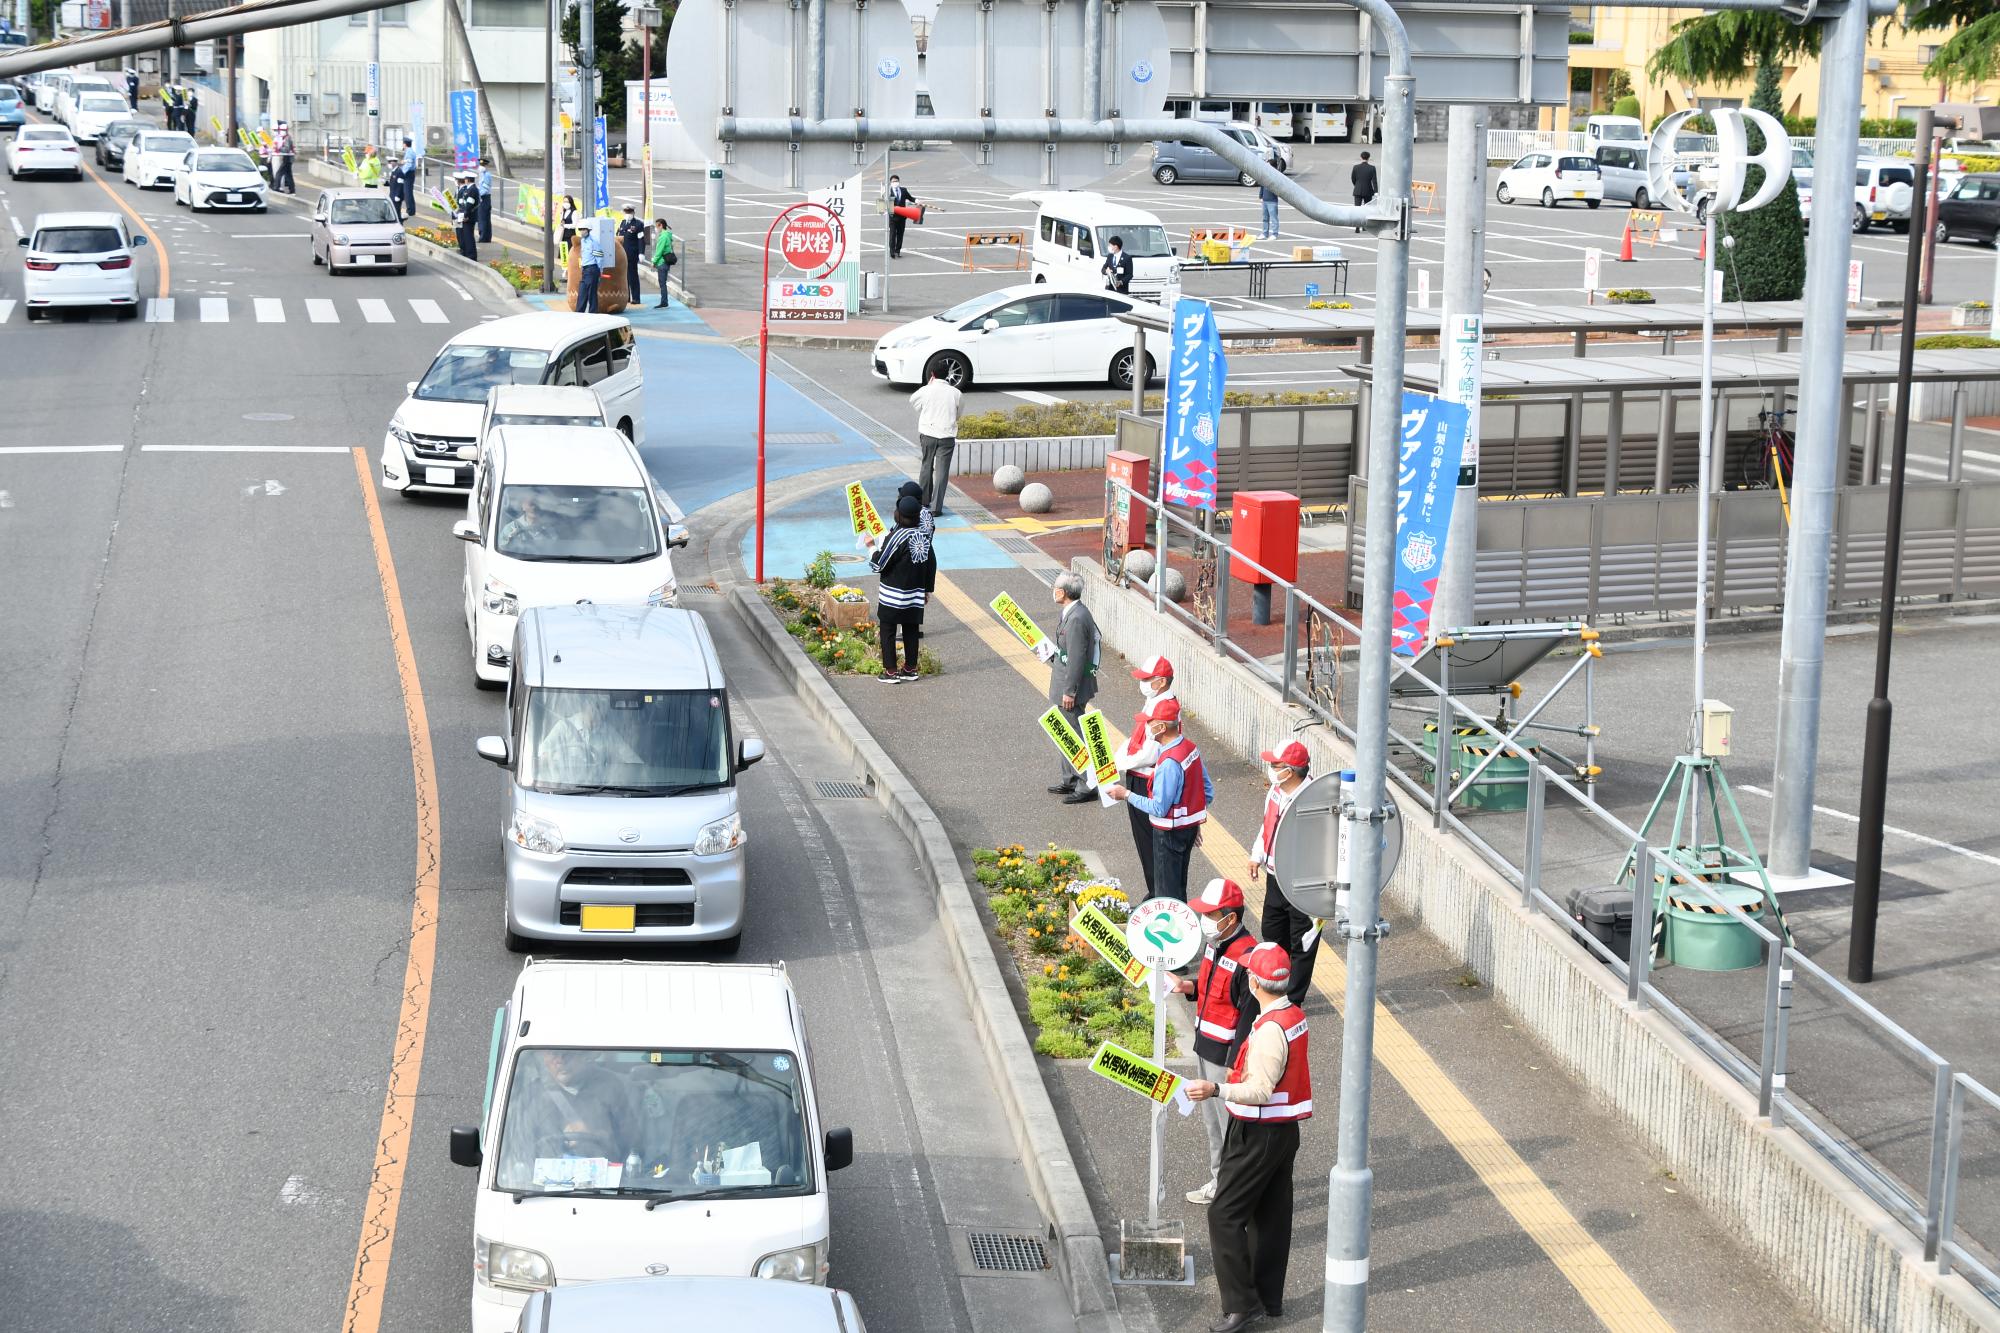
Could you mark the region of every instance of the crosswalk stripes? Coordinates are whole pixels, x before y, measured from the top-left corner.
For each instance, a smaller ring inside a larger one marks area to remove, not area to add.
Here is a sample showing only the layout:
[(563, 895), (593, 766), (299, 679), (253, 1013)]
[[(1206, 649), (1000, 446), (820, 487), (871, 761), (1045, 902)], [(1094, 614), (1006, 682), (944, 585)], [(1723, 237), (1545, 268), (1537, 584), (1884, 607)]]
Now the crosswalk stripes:
[[(292, 298), (203, 296), (145, 298), (143, 322), (168, 324), (183, 320), (207, 324), (226, 324), (239, 320), (261, 324), (282, 324), (300, 316)], [(453, 320), (437, 300), (428, 298), (355, 298), (351, 308), (333, 297), (300, 298), (304, 321), (313, 324), (336, 324), (356, 318), (371, 325), (410, 322), (426, 325), (449, 325)], [(0, 326), (9, 323), (22, 303), (15, 299), (0, 299)]]
[(11, 314), (16, 303), (14, 300), (0, 300), (0, 323), (4, 323)]
[(147, 302), (145, 322), (172, 323), (175, 315), (175, 298), (150, 298)]
[(284, 323), (286, 319), (282, 301), (275, 298), (252, 298), (257, 323)]
[(216, 297), (199, 297), (200, 321), (204, 323), (218, 322), (228, 322), (229, 318), (228, 303), (226, 298)]
[(421, 323), (448, 323), (448, 318), (435, 301), (429, 299), (415, 298), (410, 300), (411, 307)]
[(325, 298), (306, 298), (305, 304), (309, 320), (313, 323), (337, 323), (339, 318), (333, 301)]
[(394, 317), (389, 308), (387, 301), (377, 298), (361, 298), (356, 301), (366, 322), (373, 324), (394, 322)]

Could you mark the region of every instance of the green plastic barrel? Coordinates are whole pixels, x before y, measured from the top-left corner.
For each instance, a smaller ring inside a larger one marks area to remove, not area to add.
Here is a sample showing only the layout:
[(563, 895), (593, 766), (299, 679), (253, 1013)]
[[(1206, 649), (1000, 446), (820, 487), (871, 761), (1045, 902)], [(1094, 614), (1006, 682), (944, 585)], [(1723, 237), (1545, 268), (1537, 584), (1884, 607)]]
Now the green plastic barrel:
[[(1668, 899), (1667, 958), (1676, 965), (1702, 971), (1729, 971), (1756, 967), (1763, 962), (1763, 939), (1747, 926), (1720, 910), (1711, 897), (1683, 888)], [(1760, 889), (1735, 885), (1715, 885), (1710, 892), (1761, 924), (1764, 900)]]
[[(1530, 762), (1510, 750), (1486, 765), (1479, 778), (1454, 805), (1454, 809), (1493, 811), (1523, 811), (1527, 804), (1527, 775)], [(1460, 728), (1453, 735), (1453, 770), (1459, 780), (1479, 765), (1489, 752), (1500, 745), (1491, 735), (1477, 728)], [(1423, 781), (1428, 785), (1433, 781), (1436, 758), (1436, 722), (1425, 723), (1421, 743), (1425, 764)], [(1524, 748), (1538, 755), (1538, 746), (1530, 744)]]

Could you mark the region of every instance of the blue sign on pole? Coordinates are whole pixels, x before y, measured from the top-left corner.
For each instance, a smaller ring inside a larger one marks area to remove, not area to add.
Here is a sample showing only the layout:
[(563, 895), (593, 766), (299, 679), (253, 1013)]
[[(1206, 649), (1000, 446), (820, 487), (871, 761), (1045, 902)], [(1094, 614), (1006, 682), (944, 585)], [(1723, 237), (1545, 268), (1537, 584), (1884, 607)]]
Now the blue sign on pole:
[(1167, 386), (1165, 448), (1162, 470), (1162, 496), (1167, 503), (1211, 511), (1217, 508), (1216, 466), (1220, 416), (1226, 381), (1226, 362), (1213, 311), (1206, 301), (1184, 298), (1175, 304), (1173, 316), (1173, 341)]
[(1397, 485), (1397, 523), (1393, 547), (1395, 554), (1394, 613), (1391, 624), (1392, 652), (1413, 657), (1426, 648), (1431, 634), (1431, 616), (1461, 460), (1468, 432), (1469, 408), (1426, 393), (1406, 391), (1402, 394), (1400, 451)]
[(1310, 282), (1304, 285), (1304, 294), (1309, 301), (1317, 299), (1320, 295), (1321, 289), (1319, 284)]
[(611, 204), (608, 181), (607, 119), (601, 115), (594, 118), (593, 133), (593, 173), (595, 189), (594, 211), (599, 214), (609, 211)]
[(409, 103), (408, 116), (411, 136), (419, 145), (423, 141), (426, 124), (426, 107), (422, 99)]
[(476, 165), (478, 155), (478, 138), (476, 93), (471, 90), (457, 90), (449, 93), (448, 98), (453, 137), (455, 165), (461, 169)]

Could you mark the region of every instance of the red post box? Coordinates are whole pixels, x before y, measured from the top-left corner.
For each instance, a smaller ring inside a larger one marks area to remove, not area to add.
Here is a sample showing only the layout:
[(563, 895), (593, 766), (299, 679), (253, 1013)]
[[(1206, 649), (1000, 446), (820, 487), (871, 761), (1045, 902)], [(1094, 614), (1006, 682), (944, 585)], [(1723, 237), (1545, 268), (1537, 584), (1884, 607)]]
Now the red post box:
[[(1273, 491), (1236, 492), (1231, 502), (1233, 511), (1231, 541), (1233, 551), (1252, 560), (1272, 574), (1289, 582), (1297, 582), (1299, 543), (1300, 499), (1288, 493)], [(1254, 584), (1268, 583), (1270, 579), (1238, 558), (1232, 561), (1232, 576)]]
[(1106, 460), (1106, 559), (1120, 557), (1131, 548), (1146, 546), (1151, 511), (1134, 500), (1124, 487), (1143, 496), (1151, 496), (1151, 461), (1147, 456), (1125, 451), (1110, 451)]

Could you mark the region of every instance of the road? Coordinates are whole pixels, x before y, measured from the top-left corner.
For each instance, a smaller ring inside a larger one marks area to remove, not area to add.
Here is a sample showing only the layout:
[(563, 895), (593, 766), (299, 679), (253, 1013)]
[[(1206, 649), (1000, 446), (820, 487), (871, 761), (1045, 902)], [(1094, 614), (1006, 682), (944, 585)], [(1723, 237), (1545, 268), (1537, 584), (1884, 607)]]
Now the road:
[[(309, 264), (297, 214), (192, 219), (161, 195), (86, 181), (10, 184), (0, 202), (18, 220), (52, 209), (130, 207), (159, 242), (139, 252), (141, 293), (174, 302), (172, 320), (69, 319), (28, 326), (16, 307), (1, 329), (12, 409), (0, 430), (0, 614), (5, 616), (0, 762), (0, 1080), (4, 1250), (0, 1286), (40, 1330), (357, 1328), (423, 1331), (462, 1327), (471, 1293), (471, 1176), (446, 1160), (446, 1128), (478, 1119), (491, 1018), (520, 964), (501, 944), (499, 785), (472, 742), (500, 725), (502, 702), (467, 681), (452, 500), (373, 498), (374, 456), (387, 415), (447, 334), (502, 313), (425, 261), (408, 275), (329, 279)], [(881, 1328), (1050, 1327), (1054, 1281), (1013, 1281), (999, 1294), (960, 1276), (965, 1226), (1037, 1229), (955, 986), (936, 963), (934, 912), (903, 845), (870, 802), (825, 801), (814, 783), (851, 777), (717, 597), (692, 597), (715, 629), (743, 727), (773, 749), (743, 785), (754, 902), (741, 957), (788, 962), (812, 1026), (826, 1119), (856, 1129), (857, 1165), (833, 1180), (833, 1275)], [(407, 989), (424, 1034), (406, 1138), (381, 1149), (385, 1102)], [(406, 979), (413, 914), (434, 867), (435, 960)], [(436, 779), (414, 755), (398, 665), (412, 668)], [(19, 267), (3, 266), (0, 301), (19, 301)], [(689, 586), (711, 573), (699, 547), (681, 570)]]

